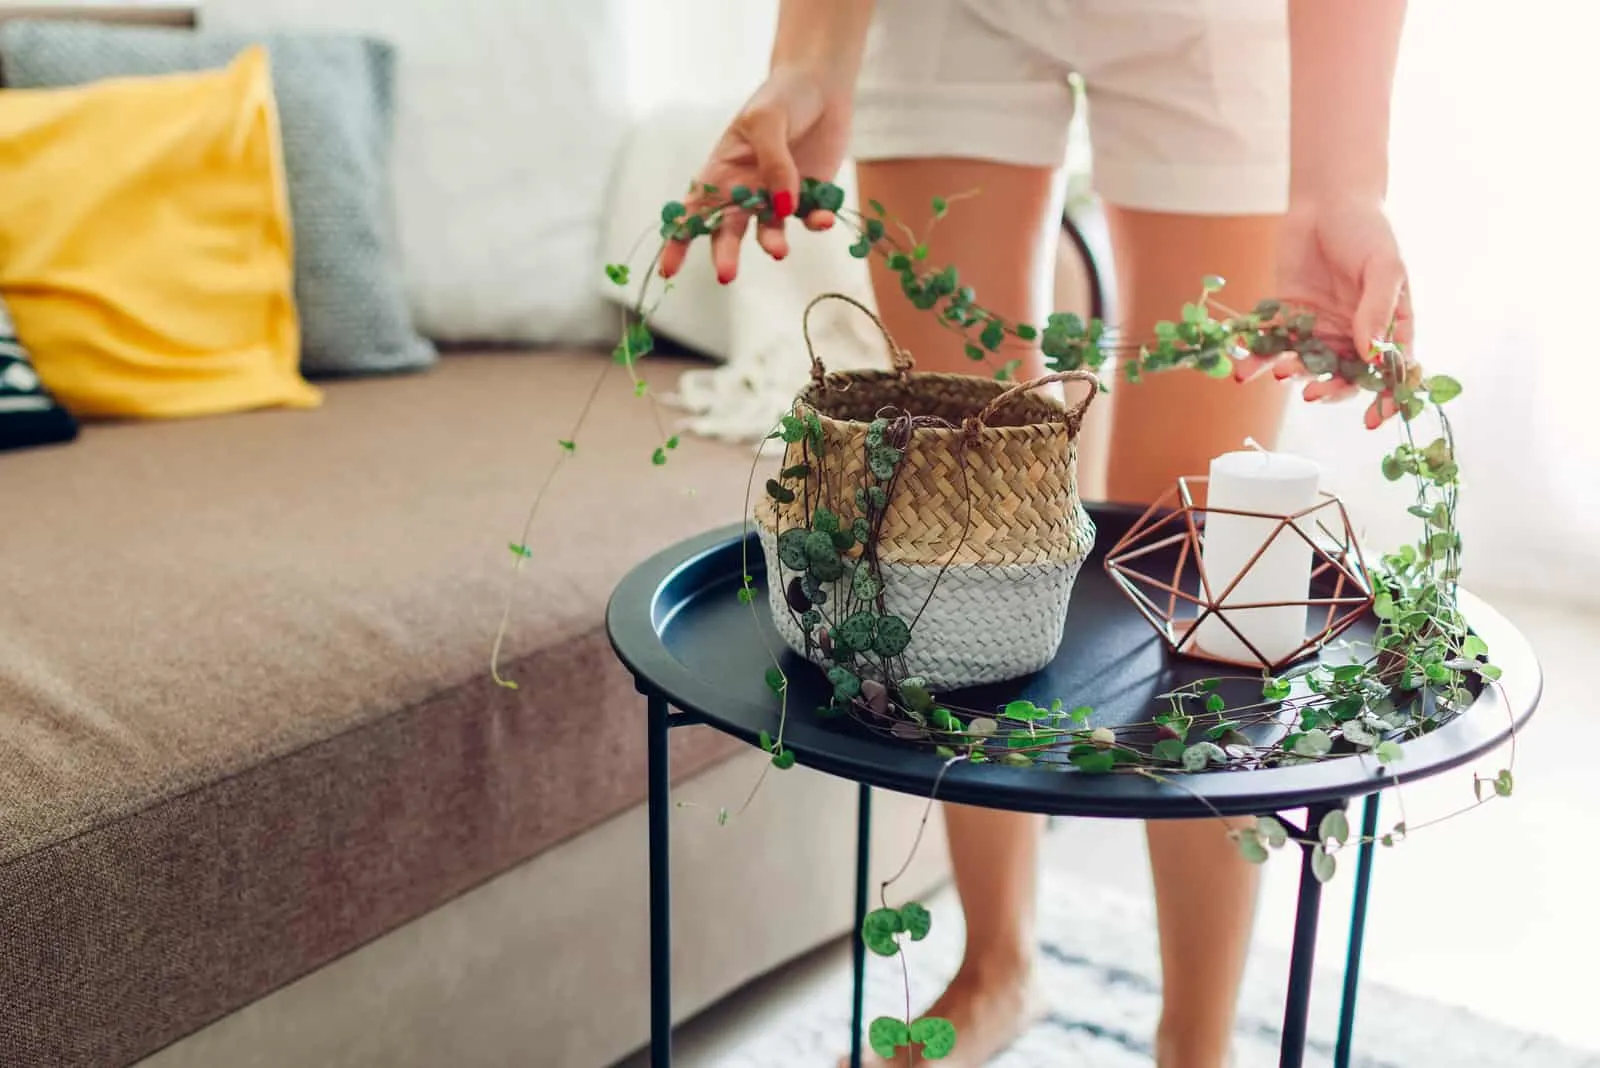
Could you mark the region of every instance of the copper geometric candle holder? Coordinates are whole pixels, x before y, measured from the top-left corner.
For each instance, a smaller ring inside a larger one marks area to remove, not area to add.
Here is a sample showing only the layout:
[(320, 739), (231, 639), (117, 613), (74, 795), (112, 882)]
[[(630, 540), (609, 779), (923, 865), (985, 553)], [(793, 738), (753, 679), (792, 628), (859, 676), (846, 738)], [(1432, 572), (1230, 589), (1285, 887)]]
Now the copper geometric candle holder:
[[(1320, 502), (1290, 516), (1226, 509), (1209, 509), (1195, 503), (1194, 488), (1206, 484), (1206, 477), (1183, 477), (1145, 512), (1104, 558), (1107, 572), (1176, 655), (1274, 672), (1316, 651), (1362, 618), (1374, 605), (1373, 583), (1346, 510), (1338, 498), (1323, 491)], [(1301, 600), (1233, 603), (1228, 596), (1277, 538), (1300, 538), (1309, 544), (1314, 555), (1307, 597)], [(1205, 570), (1201, 549), (1203, 528), (1208, 514), (1241, 516), (1275, 521), (1275, 525), (1227, 588), (1216, 589)], [(1228, 611), (1306, 605), (1309, 624), (1318, 609), (1326, 609), (1321, 626), (1290, 654), (1271, 662), (1229, 619)], [(1192, 639), (1200, 623), (1214, 616), (1256, 657), (1253, 663), (1216, 655), (1199, 648)], [(1314, 539), (1302, 528), (1313, 528), (1321, 537)]]

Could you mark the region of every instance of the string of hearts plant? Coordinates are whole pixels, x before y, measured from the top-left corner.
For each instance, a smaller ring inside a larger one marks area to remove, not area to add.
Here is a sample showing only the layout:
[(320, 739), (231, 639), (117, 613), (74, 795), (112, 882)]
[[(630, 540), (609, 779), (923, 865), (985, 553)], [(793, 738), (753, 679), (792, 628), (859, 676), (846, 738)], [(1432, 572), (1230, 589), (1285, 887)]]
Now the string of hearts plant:
[[(1456, 519), (1461, 474), (1446, 406), (1462, 389), (1447, 375), (1428, 376), (1394, 344), (1378, 344), (1366, 359), (1319, 336), (1314, 314), (1267, 299), (1244, 313), (1220, 303), (1221, 278), (1208, 277), (1176, 321), (1157, 323), (1151, 339), (1130, 340), (1067, 311), (1050, 315), (1044, 323), (1012, 322), (982, 307), (955, 267), (930, 265), (927, 241), (870, 201), (866, 213), (846, 207), (844, 192), (831, 182), (802, 182), (796, 215), (829, 210), (855, 234), (852, 257), (878, 256), (898, 275), (904, 297), (959, 335), (968, 358), (1000, 380), (1011, 379), (1021, 361), (1007, 355), (1019, 346), (1038, 347), (1050, 372), (1100, 371), (1114, 359), (1130, 383), (1145, 375), (1184, 367), (1218, 378), (1230, 376), (1237, 356), (1296, 354), (1310, 375), (1347, 382), (1394, 404), (1402, 441), (1381, 460), (1386, 480), (1412, 479), (1418, 539), (1386, 554), (1372, 571), (1377, 631), (1368, 644), (1342, 646), (1343, 663), (1329, 657), (1255, 682), (1242, 698), (1239, 678), (1205, 678), (1163, 695), (1163, 708), (1146, 723), (1091, 728), (1092, 709), (1059, 698), (1046, 707), (1019, 700), (999, 709), (964, 708), (940, 699), (923, 680), (905, 673), (903, 658), (916, 622), (884, 611), (878, 541), (882, 519), (895, 499), (897, 470), (920, 413), (886, 410), (867, 428), (864, 482), (807, 500), (807, 522), (779, 534), (778, 556), (792, 576), (785, 601), (806, 634), (814, 637), (833, 695), (817, 715), (854, 717), (873, 730), (932, 748), (948, 762), (985, 761), (1090, 774), (1138, 774), (1184, 788), (1182, 776), (1356, 757), (1388, 767), (1403, 759), (1405, 741), (1432, 731), (1461, 712), (1500, 674), (1457, 605), (1462, 542)], [(664, 205), (656, 232), (662, 242), (695, 240), (717, 231), (731, 210), (770, 219), (771, 199), (765, 190), (694, 188), (695, 211), (677, 200)], [(786, 505), (809, 488), (832, 485), (818, 417), (797, 403), (769, 435), (805, 456), (766, 482), (766, 494)], [(663, 466), (681, 441), (668, 432), (636, 364), (655, 347), (647, 295), (661, 254), (658, 249), (612, 356), (652, 411), (661, 436), (650, 461)], [(948, 1021), (911, 1016), (909, 1003), (904, 1018), (879, 1017), (868, 1031), (872, 1047), (887, 1058), (904, 1049), (933, 1060), (950, 1052), (957, 1036)], [(891, 908), (886, 898), (859, 933), (873, 953), (904, 956), (899, 935), (917, 940), (927, 935), (932, 917), (917, 901)], [(1306, 831), (1318, 879), (1333, 878), (1338, 851), (1358, 844), (1340, 811)], [(1281, 821), (1268, 817), (1229, 833), (1246, 859), (1259, 864), (1292, 837)], [(776, 656), (765, 675), (780, 705), (777, 733), (761, 740), (777, 770), (793, 766), (796, 755), (783, 744), (790, 686)], [(1513, 793), (1512, 767), (1488, 779), (1474, 775), (1474, 805)], [(533, 556), (526, 541), (556, 468), (552, 466), (531, 507), (522, 538), (510, 545), (517, 568)], [(557, 459), (575, 456), (589, 405), (584, 406)], [(1409, 826), (1403, 818), (1376, 840), (1389, 847), (1425, 824)], [(737, 595), (755, 611), (755, 588), (748, 564)], [(605, 267), (611, 282), (627, 287), (632, 269), (623, 262)], [(509, 595), (491, 664), (499, 683), (498, 656), (510, 609)], [(933, 200), (930, 227), (949, 211), (953, 197)], [(1423, 444), (1418, 429), (1430, 415), (1438, 432)]]

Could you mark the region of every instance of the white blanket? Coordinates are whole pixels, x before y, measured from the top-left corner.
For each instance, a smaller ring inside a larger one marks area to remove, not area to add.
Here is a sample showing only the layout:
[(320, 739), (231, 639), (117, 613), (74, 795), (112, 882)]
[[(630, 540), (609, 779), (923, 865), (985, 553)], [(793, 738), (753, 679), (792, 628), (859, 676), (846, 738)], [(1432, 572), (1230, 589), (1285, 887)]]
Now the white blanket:
[[(809, 361), (801, 329), (805, 306), (819, 293), (840, 292), (873, 306), (866, 264), (843, 251), (855, 238), (846, 225), (818, 235), (790, 225), (791, 254), (781, 262), (772, 261), (748, 234), (737, 280), (726, 286), (718, 285), (705, 242), (698, 243), (687, 266), (664, 294), (660, 278), (650, 280), (654, 311), (648, 317), (654, 331), (719, 362), (720, 366), (686, 371), (670, 401), (688, 413), (684, 426), (690, 433), (729, 440), (755, 440), (767, 434), (808, 379)], [(629, 263), (632, 277), (629, 287), (618, 288), (596, 274), (621, 315), (636, 302), (658, 246), (661, 205), (683, 195), (727, 121), (730, 110), (662, 112), (636, 124), (622, 151), (608, 202), (603, 249), (607, 262)], [(811, 336), (829, 370), (887, 366), (887, 350), (875, 327), (860, 311), (839, 301), (821, 303), (811, 314)], [(836, 180), (854, 201), (854, 171), (848, 164)]]

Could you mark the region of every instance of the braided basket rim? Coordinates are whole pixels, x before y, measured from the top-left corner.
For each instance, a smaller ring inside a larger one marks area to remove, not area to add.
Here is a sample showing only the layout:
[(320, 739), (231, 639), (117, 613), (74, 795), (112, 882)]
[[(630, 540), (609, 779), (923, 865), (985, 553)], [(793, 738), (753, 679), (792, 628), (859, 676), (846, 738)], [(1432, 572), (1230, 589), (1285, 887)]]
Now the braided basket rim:
[[(976, 417), (986, 403), (1001, 395), (1014, 384), (961, 373), (911, 371), (903, 375), (891, 370), (864, 370), (829, 372), (819, 381), (814, 379), (796, 396), (796, 402), (815, 413), (820, 420), (845, 428), (866, 428), (871, 421), (829, 413), (826, 402), (830, 394), (848, 393), (848, 383), (897, 384), (910, 396), (915, 396), (915, 383), (948, 383), (976, 394), (989, 394), (975, 404), (972, 416)], [(1067, 405), (1052, 395), (1031, 393), (1010, 400), (1004, 410), (1027, 420), (1000, 425), (980, 424), (977, 434), (997, 440), (1064, 433), (1075, 440), (1082, 427), (1074, 425)], [(943, 421), (917, 427), (917, 436), (930, 435), (940, 442), (969, 432), (965, 425)], [(845, 388), (834, 388), (841, 381)]]

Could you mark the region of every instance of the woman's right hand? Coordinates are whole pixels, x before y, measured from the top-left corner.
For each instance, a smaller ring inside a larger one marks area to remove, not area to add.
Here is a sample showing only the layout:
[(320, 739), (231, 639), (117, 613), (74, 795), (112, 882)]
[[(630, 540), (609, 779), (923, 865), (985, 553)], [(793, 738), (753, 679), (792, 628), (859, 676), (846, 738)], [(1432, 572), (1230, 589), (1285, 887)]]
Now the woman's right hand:
[[(848, 146), (852, 87), (806, 66), (774, 67), (764, 84), (744, 104), (710, 154), (684, 204), (692, 213), (710, 202), (723, 202), (734, 185), (770, 191), (773, 212), (757, 225), (757, 243), (775, 259), (783, 259), (790, 250), (783, 226), (797, 207), (801, 176), (831, 181), (842, 164)], [(725, 210), (720, 227), (710, 236), (711, 252), (719, 281), (726, 285), (736, 276), (741, 243), (751, 221), (751, 213), (732, 207)], [(669, 241), (661, 256), (660, 273), (669, 279), (680, 270), (689, 252), (689, 241)], [(834, 224), (834, 213), (817, 209), (801, 221), (811, 230), (826, 230)], [(713, 199), (704, 196), (700, 191), (707, 184), (719, 190)]]

